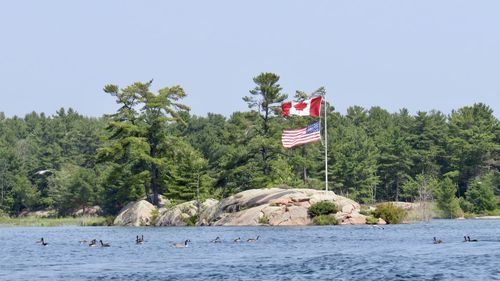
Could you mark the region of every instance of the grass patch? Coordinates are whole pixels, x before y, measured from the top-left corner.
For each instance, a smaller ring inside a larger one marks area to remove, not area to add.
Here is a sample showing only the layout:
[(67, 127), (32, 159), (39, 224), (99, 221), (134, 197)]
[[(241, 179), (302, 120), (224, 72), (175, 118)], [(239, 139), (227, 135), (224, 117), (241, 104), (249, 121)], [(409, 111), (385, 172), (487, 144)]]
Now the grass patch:
[(435, 202), (427, 201), (414, 202), (417, 203), (416, 207), (412, 208), (408, 210), (405, 218), (403, 219), (406, 221), (412, 222), (425, 221), (429, 221), (433, 218), (445, 218), (445, 214), (440, 210)]
[(375, 217), (370, 215), (371, 216), (367, 216), (366, 219), (366, 224), (368, 224), (372, 225), (377, 224), (379, 219)]
[(372, 212), (370, 208), (370, 206), (365, 205), (361, 205), (359, 213), (366, 216), (370, 216)]
[(114, 217), (71, 217), (51, 218), (29, 217), (18, 217), (14, 218), (8, 217), (0, 217), (0, 225), (9, 226), (17, 226), (40, 227), (52, 227), (69, 225), (88, 226), (99, 226), (108, 225), (112, 224)]
[(338, 220), (333, 216), (327, 215), (319, 215), (314, 217), (313, 221), (315, 225), (336, 225), (338, 224)]
[(105, 217), (82, 217), (80, 221), (80, 226), (112, 226), (115, 218), (112, 216), (107, 216)]
[(474, 213), (468, 212), (464, 213), (464, 218), (468, 219), (473, 218), (484, 216), (500, 216), (500, 209), (494, 209), (496, 210), (489, 211), (482, 213)]
[(496, 210), (488, 211), (486, 212), (485, 215), (490, 216), (500, 216), (500, 209), (494, 209)]

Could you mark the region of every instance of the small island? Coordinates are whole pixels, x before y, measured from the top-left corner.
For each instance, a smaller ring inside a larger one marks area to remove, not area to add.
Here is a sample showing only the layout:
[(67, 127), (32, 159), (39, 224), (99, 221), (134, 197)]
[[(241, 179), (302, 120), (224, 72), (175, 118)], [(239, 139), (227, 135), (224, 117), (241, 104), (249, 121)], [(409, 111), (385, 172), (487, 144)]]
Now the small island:
[[(277, 226), (299, 226), (312, 225), (314, 215), (310, 211), (311, 206), (321, 202), (328, 202), (337, 207), (328, 214), (333, 220), (332, 224), (366, 224), (366, 216), (360, 214), (360, 205), (352, 200), (335, 194), (334, 192), (309, 189), (293, 189), (272, 188), (268, 189), (257, 189), (244, 191), (218, 201), (209, 198), (203, 202), (191, 201), (169, 207), (168, 203), (159, 209), (145, 200), (130, 203), (121, 211), (114, 221), (114, 225), (127, 226), (185, 226), (189, 225), (210, 226), (256, 226), (260, 225)], [(381, 218), (378, 224), (386, 224)]]
[[(137, 82), (123, 88), (112, 84), (103, 86), (105, 94), (114, 98), (119, 107), (116, 112), (98, 118), (82, 116), (73, 109), (61, 109), (51, 116), (34, 112), (22, 118), (0, 116), (0, 210), (3, 224), (9, 224), (13, 218), (34, 217), (34, 226), (41, 217), (49, 217), (64, 224), (78, 221), (83, 225), (152, 225), (156, 226), (209, 225), (286, 225), (392, 223), (433, 218), (466, 218), (481, 215), (498, 216), (500, 188), (500, 123), (489, 106), (479, 103), (460, 108), (448, 115), (438, 111), (420, 112), (412, 116), (405, 108), (395, 114), (378, 107), (367, 109), (357, 106), (350, 107), (345, 115), (335, 111), (323, 87), (309, 93), (299, 91), (291, 98), (282, 91), (278, 74), (265, 72), (253, 78), (255, 85), (243, 99), (250, 111), (235, 112), (229, 117), (213, 113), (203, 117), (190, 114), (190, 107), (180, 102), (188, 95), (181, 86), (176, 85), (151, 91), (153, 81)], [(312, 122), (316, 125), (314, 141), (287, 148), (280, 138), (287, 129), (303, 128)], [(292, 103), (303, 109), (315, 98), (324, 102), (305, 116), (290, 116)], [(399, 207), (414, 204), (421, 209), (405, 218)], [(326, 211), (315, 214), (310, 207), (324, 201)], [(286, 117), (276, 104), (288, 105)], [(381, 206), (382, 202), (405, 202)]]

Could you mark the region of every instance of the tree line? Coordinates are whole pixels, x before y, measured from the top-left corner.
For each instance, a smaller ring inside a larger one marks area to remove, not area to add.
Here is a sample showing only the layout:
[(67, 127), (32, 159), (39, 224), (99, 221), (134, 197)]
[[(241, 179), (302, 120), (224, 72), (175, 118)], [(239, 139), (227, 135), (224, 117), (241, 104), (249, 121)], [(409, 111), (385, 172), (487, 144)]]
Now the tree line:
[[(263, 73), (253, 79), (255, 86), (241, 101), (248, 104), (249, 111), (235, 112), (228, 117), (214, 113), (203, 116), (191, 115), (189, 107), (181, 101), (187, 95), (181, 86), (165, 87), (155, 92), (151, 90), (152, 82), (138, 82), (122, 88), (116, 85), (106, 85), (103, 93), (115, 97), (119, 110), (98, 118), (82, 116), (73, 109), (60, 109), (52, 116), (34, 112), (23, 117), (7, 118), (0, 112), (0, 208), (4, 214), (16, 215), (27, 210), (54, 209), (61, 215), (70, 215), (77, 210), (99, 204), (107, 214), (115, 214), (128, 202), (144, 197), (157, 206), (162, 195), (176, 202), (212, 197), (221, 198), (244, 190), (256, 188), (283, 187), (324, 189), (324, 147), (320, 141), (286, 150), (281, 146), (281, 133), (283, 129), (304, 127), (313, 122), (311, 117), (281, 117), (279, 104), (288, 99), (301, 100), (326, 93), (324, 87), (310, 93), (298, 90), (291, 97), (283, 92), (277, 74)], [(330, 103), (325, 108), (328, 121), (328, 172), (331, 190), (362, 203), (374, 203), (384, 201), (436, 201), (446, 217), (457, 217), (463, 212), (484, 213), (497, 209), (500, 190), (500, 123), (489, 106), (478, 103), (454, 110), (448, 115), (436, 110), (411, 114), (405, 108), (394, 114), (380, 107), (364, 108), (352, 105), (343, 115)]]

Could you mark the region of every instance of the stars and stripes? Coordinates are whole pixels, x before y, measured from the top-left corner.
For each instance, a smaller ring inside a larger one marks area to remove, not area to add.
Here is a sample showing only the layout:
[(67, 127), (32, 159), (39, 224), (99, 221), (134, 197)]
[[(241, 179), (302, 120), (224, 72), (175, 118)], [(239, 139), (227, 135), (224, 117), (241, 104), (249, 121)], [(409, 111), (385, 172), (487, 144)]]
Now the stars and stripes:
[(320, 132), (320, 125), (319, 121), (304, 128), (289, 130), (284, 130), (282, 136), (282, 143), (285, 148), (290, 148), (299, 145), (312, 142), (317, 141), (321, 139)]

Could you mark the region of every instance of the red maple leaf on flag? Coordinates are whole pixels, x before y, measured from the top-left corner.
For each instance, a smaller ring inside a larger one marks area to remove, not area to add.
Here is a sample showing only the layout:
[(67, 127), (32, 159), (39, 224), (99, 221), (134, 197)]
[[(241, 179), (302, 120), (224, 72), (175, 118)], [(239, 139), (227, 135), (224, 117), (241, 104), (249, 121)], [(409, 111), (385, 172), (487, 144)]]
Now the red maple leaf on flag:
[(307, 103), (301, 102), (299, 103), (298, 103), (295, 105), (294, 106), (295, 109), (300, 111), (306, 108), (307, 107)]

